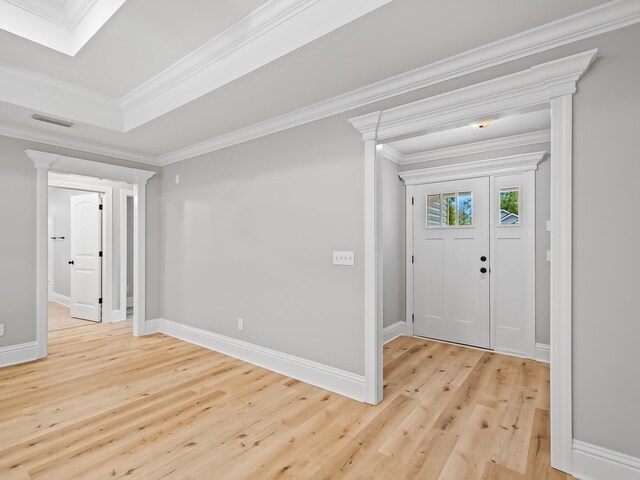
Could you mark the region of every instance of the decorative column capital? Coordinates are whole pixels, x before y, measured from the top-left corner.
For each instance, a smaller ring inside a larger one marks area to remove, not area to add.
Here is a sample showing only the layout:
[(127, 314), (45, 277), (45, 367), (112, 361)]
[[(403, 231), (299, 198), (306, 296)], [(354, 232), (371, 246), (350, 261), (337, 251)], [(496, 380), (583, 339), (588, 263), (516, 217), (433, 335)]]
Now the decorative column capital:
[(26, 150), (25, 152), (27, 155), (33, 162), (36, 169), (46, 170), (50, 170), (51, 166), (60, 158), (60, 155), (44, 152), (32, 150)]

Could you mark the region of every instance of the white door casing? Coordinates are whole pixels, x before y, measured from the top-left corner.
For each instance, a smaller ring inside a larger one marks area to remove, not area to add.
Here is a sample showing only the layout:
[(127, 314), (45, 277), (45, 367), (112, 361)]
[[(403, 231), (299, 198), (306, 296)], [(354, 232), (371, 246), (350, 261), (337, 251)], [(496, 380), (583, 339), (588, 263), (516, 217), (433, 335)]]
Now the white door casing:
[[(414, 334), (431, 338), (486, 348), (490, 348), (489, 302), (490, 284), (489, 253), (490, 249), (489, 218), (489, 177), (484, 177), (414, 186), (413, 214), (414, 254)], [(466, 215), (461, 205), (471, 202), (466, 206), (472, 217), (465, 222), (461, 219)], [(470, 223), (470, 225), (456, 225), (460, 223)], [(449, 216), (453, 225), (449, 224)]]
[(70, 206), (71, 211), (70, 220), (70, 283), (71, 317), (99, 322), (101, 318), (102, 274), (101, 240), (102, 236), (102, 212), (100, 208), (101, 199), (98, 193), (90, 193), (70, 197)]

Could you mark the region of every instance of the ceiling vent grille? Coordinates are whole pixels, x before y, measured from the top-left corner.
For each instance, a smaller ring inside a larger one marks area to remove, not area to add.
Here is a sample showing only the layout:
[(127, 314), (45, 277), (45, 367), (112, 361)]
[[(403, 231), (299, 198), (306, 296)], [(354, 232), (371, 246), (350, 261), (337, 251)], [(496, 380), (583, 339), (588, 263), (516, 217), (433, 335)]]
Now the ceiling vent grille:
[(68, 128), (72, 127), (74, 124), (71, 122), (66, 121), (50, 117), (45, 116), (38, 114), (33, 114), (32, 117), (35, 120), (43, 122), (52, 124), (63, 127)]

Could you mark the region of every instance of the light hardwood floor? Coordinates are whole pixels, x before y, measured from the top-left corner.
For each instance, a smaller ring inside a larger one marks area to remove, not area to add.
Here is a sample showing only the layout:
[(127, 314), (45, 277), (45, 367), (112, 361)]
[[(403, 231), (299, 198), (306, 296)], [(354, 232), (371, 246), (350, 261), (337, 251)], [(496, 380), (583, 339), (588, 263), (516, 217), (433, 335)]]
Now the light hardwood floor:
[(160, 334), (141, 338), (131, 336), (131, 326), (125, 323), (61, 329), (50, 333), (50, 358), (0, 370), (0, 479), (41, 479), (54, 480), (124, 478), (151, 479), (369, 479), (521, 480), (570, 479), (549, 467), (549, 368), (543, 364), (457, 346), (413, 338), (400, 338), (385, 346), (385, 401), (373, 408), (243, 362)]
[(69, 308), (55, 302), (48, 302), (48, 332), (68, 328), (95, 324), (96, 322), (78, 319), (71, 317)]

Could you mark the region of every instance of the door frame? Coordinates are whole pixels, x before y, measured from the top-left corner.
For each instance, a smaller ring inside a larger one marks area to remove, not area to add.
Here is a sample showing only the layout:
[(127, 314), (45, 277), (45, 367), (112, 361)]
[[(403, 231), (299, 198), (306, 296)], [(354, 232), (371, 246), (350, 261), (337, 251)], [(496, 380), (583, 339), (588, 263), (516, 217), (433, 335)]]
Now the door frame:
[(103, 301), (102, 305), (101, 320), (104, 323), (111, 323), (113, 315), (113, 291), (112, 287), (113, 269), (112, 227), (113, 207), (113, 189), (110, 187), (100, 186), (84, 182), (80, 179), (68, 178), (63, 179), (52, 175), (48, 177), (48, 187), (52, 187), (85, 191), (98, 193), (103, 195), (102, 202), (103, 206), (102, 225), (102, 248), (103, 254), (101, 278), (102, 278), (102, 295)]
[(377, 157), (383, 143), (427, 133), (439, 128), (468, 125), (507, 113), (525, 112), (537, 107), (551, 108), (551, 303), (550, 373), (551, 466), (571, 474), (573, 466), (572, 391), (572, 138), (573, 95), (577, 90), (577, 83), (596, 58), (597, 48), (588, 51), (533, 66), (525, 70), (386, 110), (377, 111), (350, 119), (350, 123), (361, 133), (364, 144), (364, 366), (365, 385), (364, 400), (371, 404), (379, 404), (383, 398), (383, 373), (382, 362), (383, 350), (382, 313), (379, 309), (379, 288), (382, 284), (379, 267), (378, 188)]
[(126, 290), (127, 278), (127, 252), (128, 248), (127, 244), (128, 228), (128, 215), (127, 202), (129, 197), (136, 198), (133, 190), (120, 189), (119, 194), (120, 216), (120, 233), (119, 244), (120, 260), (119, 267), (120, 271), (119, 292), (119, 302), (120, 308), (117, 313), (117, 317), (111, 321), (124, 321), (127, 317), (127, 294)]
[[(525, 275), (530, 288), (527, 289), (527, 302), (533, 304), (533, 315), (527, 315), (527, 357), (534, 359), (535, 349), (535, 216), (530, 210), (535, 211), (535, 173), (540, 162), (548, 156), (547, 151), (541, 151), (470, 162), (459, 162), (444, 166), (428, 167), (398, 173), (406, 187), (406, 276), (406, 302), (405, 335), (414, 336), (414, 326), (412, 319), (414, 304), (414, 265), (411, 259), (414, 248), (413, 228), (414, 224), (413, 208), (414, 186), (458, 180), (465, 180), (482, 177), (489, 177), (490, 191), (489, 209), (490, 249), (490, 269), (495, 271), (495, 235), (496, 221), (495, 178), (500, 176), (522, 174), (527, 193), (527, 218), (533, 218), (534, 224), (533, 229), (528, 223), (524, 236), (527, 246)], [(490, 288), (490, 314), (489, 318), (490, 338), (490, 348), (495, 351), (495, 330), (494, 299), (495, 289), (492, 284)], [(503, 352), (510, 354), (514, 352)]]
[(35, 150), (25, 150), (26, 155), (32, 160), (36, 169), (36, 326), (37, 358), (45, 358), (48, 354), (48, 312), (47, 283), (48, 247), (47, 235), (48, 225), (48, 188), (49, 172), (80, 175), (129, 183), (134, 185), (134, 245), (135, 253), (134, 276), (134, 306), (133, 335), (138, 336), (145, 335), (145, 235), (146, 183), (156, 172), (109, 164)]

